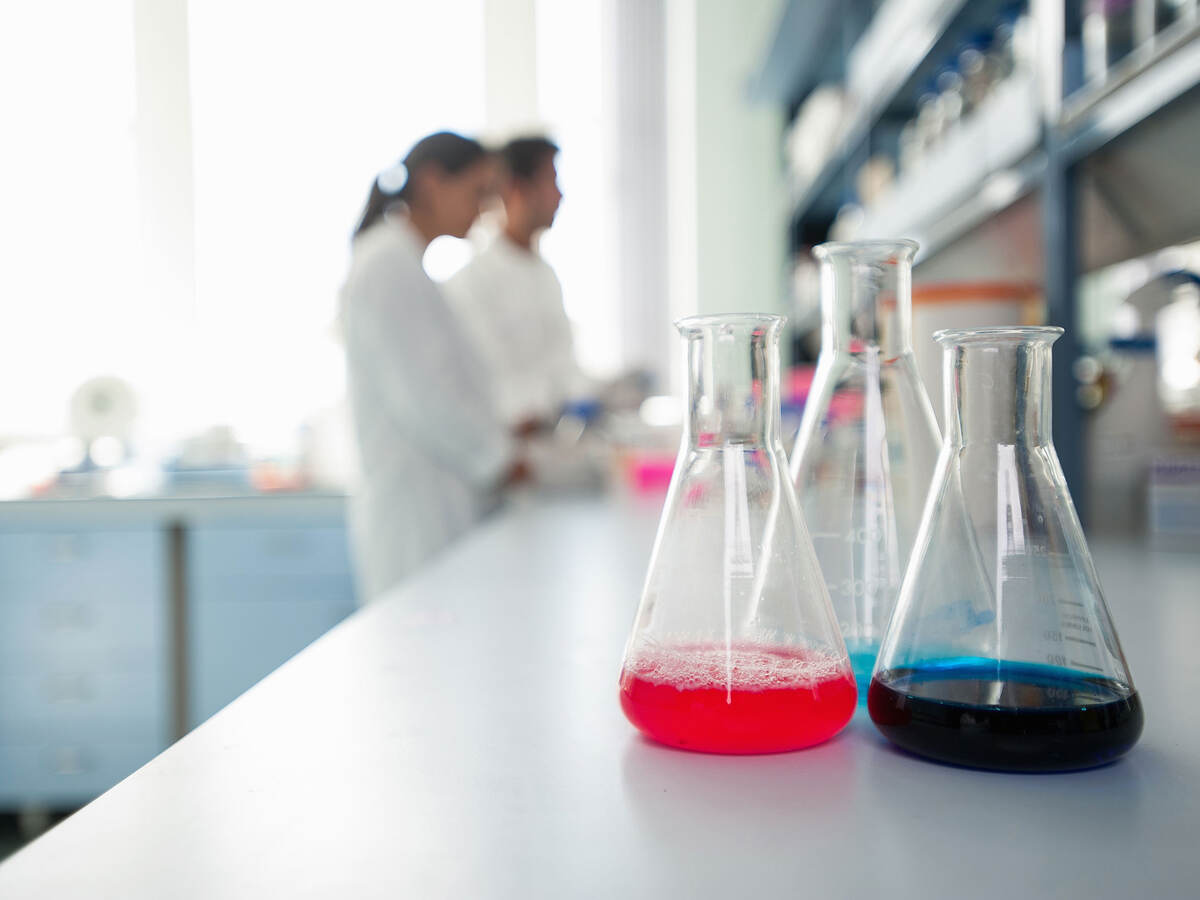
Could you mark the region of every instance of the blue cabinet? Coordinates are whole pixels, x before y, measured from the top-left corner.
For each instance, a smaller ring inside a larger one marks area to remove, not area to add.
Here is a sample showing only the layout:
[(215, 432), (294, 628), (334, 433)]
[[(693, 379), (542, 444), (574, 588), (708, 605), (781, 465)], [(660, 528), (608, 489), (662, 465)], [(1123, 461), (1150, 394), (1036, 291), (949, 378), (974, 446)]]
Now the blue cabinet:
[(204, 721), (355, 610), (354, 589), (345, 528), (340, 522), (282, 523), (278, 521), (197, 524), (187, 536), (188, 682), (188, 727)]
[(355, 610), (354, 589), (340, 496), (173, 499), (0, 503), (0, 810), (42, 806), (65, 809), (87, 803), (155, 756), (179, 735), (178, 728), (198, 725)]
[(85, 803), (148, 761), (170, 742), (170, 684), (166, 541), (162, 528), (150, 523), (139, 527), (100, 530), (41, 527), (37, 530), (0, 530), (0, 808), (36, 805), (68, 807)]
[(71, 808), (91, 800), (158, 754), (185, 729), (205, 720), (352, 612), (356, 606), (341, 496), (314, 496), (25, 502), (0, 504), (0, 810), (27, 807)]

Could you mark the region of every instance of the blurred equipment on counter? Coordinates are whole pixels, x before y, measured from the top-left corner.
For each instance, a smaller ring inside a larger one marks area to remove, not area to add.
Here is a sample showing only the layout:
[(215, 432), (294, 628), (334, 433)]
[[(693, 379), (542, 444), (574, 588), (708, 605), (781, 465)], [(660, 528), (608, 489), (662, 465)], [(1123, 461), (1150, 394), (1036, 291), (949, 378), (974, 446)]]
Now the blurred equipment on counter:
[(176, 456), (165, 463), (166, 486), (171, 490), (193, 492), (245, 492), (251, 489), (250, 470), (246, 450), (236, 439), (232, 428), (225, 426), (214, 426), (183, 441)]
[(1159, 389), (1164, 407), (1172, 418), (1174, 432), (1182, 438), (1187, 434), (1200, 439), (1200, 278), (1191, 272), (1178, 272), (1169, 277), (1175, 284), (1171, 291), (1171, 301), (1156, 312), (1155, 323), (1159, 368)]
[(133, 496), (156, 490), (161, 479), (157, 467), (143, 460), (134, 459), (134, 429), (138, 416), (138, 404), (136, 394), (128, 382), (113, 376), (103, 376), (90, 379), (79, 386), (70, 398), (67, 435), (57, 440), (51, 454), (45, 455), (46, 448), (28, 447), (31, 453), (42, 453), (49, 469), (24, 486), (24, 491), (4, 490), (7, 494), (26, 493), (39, 497), (48, 497)]
[(607, 441), (601, 432), (603, 408), (600, 402), (595, 400), (568, 401), (554, 427), (531, 435), (524, 443), (525, 456), (528, 462), (534, 487), (544, 491), (592, 491), (603, 487), (607, 473)]
[(942, 377), (943, 351), (931, 336), (938, 329), (964, 329), (993, 326), (1041, 324), (1045, 318), (1039, 286), (1021, 282), (983, 281), (914, 284), (912, 295), (913, 348), (918, 370), (939, 421), (944, 414), (944, 399)]
[(677, 398), (669, 396), (651, 396), (644, 401), (636, 413), (627, 411), (610, 415), (607, 421), (608, 436), (611, 443), (610, 483), (617, 491), (651, 497), (660, 497), (665, 494), (672, 476), (682, 434), (682, 419)]
[(1156, 458), (1150, 468), (1148, 498), (1149, 530), (1155, 543), (1169, 548), (1194, 551), (1200, 542), (1200, 451), (1189, 456), (1179, 455)]
[[(1194, 273), (1177, 271), (1152, 277), (1115, 310), (1110, 321), (1111, 336), (1102, 355), (1076, 367), (1081, 402), (1093, 411), (1087, 420), (1089, 504), (1094, 521), (1111, 530), (1137, 532), (1147, 527), (1153, 532), (1188, 520), (1181, 508), (1186, 505), (1187, 491), (1175, 490), (1186, 483), (1189, 466), (1170, 459), (1185, 448), (1194, 431), (1188, 424), (1200, 421), (1200, 293), (1196, 290), (1200, 281)], [(1157, 496), (1156, 505), (1150, 504), (1150, 494)]]
[(134, 423), (137, 417), (138, 406), (135, 392), (128, 382), (114, 376), (101, 376), (87, 380), (77, 388), (70, 401), (69, 421), (71, 434), (83, 441), (86, 451), (85, 465), (89, 467), (111, 467), (124, 461), (129, 455)]

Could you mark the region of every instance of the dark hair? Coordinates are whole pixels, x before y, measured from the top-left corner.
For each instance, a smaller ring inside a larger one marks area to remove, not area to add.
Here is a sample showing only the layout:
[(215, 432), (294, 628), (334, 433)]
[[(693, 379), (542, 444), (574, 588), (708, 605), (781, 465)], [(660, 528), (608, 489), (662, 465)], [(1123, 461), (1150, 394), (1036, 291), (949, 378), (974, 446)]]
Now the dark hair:
[(487, 157), (489, 153), (479, 142), (452, 132), (437, 132), (418, 141), (401, 161), (407, 172), (407, 178), (401, 189), (388, 191), (381, 187), (379, 176), (373, 182), (366, 205), (354, 233), (356, 237), (381, 219), (388, 207), (398, 200), (410, 199), (410, 191), (414, 176), (419, 171), (430, 166), (437, 166), (447, 174), (457, 175)]
[(534, 177), (542, 166), (559, 152), (559, 147), (544, 136), (521, 137), (510, 141), (498, 153), (508, 173), (515, 179), (528, 180)]

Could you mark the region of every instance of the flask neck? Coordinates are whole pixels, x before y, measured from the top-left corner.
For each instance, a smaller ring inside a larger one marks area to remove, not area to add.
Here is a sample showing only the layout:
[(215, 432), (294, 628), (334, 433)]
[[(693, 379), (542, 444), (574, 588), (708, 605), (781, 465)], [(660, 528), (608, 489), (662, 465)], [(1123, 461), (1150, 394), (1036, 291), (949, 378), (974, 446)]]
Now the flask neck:
[(780, 422), (778, 341), (783, 322), (782, 317), (762, 315), (723, 315), (688, 318), (677, 323), (686, 345), (688, 381), (687, 415), (685, 437), (690, 446), (697, 448), (730, 444), (748, 444), (769, 447), (779, 440)]
[(1051, 345), (1062, 331), (1056, 328), (1014, 328), (1010, 329), (980, 329), (974, 332), (940, 332), (935, 336), (944, 346), (944, 385), (947, 442), (955, 446), (973, 443), (1052, 445), (1051, 414)]
[(821, 245), (813, 250), (820, 263), (822, 327), (822, 352), (861, 354), (869, 352), (886, 362), (911, 351), (911, 266), (917, 245), (906, 241), (886, 242), (863, 242)]

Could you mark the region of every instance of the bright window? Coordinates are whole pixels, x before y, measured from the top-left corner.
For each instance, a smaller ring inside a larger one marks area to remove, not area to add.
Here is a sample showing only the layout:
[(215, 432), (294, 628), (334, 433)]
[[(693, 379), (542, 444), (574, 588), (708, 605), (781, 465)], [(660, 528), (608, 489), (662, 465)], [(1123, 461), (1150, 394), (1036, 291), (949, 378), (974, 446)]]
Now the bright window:
[(61, 434), (66, 423), (68, 400), (74, 388), (88, 376), (130, 371), (140, 367), (142, 336), (134, 325), (149, 314), (139, 284), (140, 259), (132, 2), (8, 3), (0, 7), (0, 118), (4, 132), (0, 171), (0, 305), (5, 317), (0, 333), (0, 446), (11, 439)]
[(335, 4), (207, 0), (190, 5), (191, 77), (195, 153), (198, 334), (213, 351), (195, 382), (206, 419), (227, 422), (258, 450), (288, 446), (302, 417), (336, 400), (341, 389), (341, 352), (332, 337), (337, 292), (349, 262), (349, 238), (375, 172), (397, 160), (419, 137), (442, 128), (477, 134), (484, 125), (482, 0), (357, 0)]
[(62, 434), (70, 395), (84, 379), (114, 374), (133, 383), (143, 414), (139, 436), (147, 443), (180, 438), (215, 424), (227, 424), (259, 453), (290, 449), (304, 417), (336, 401), (342, 390), (340, 349), (334, 337), (337, 293), (349, 260), (349, 238), (375, 172), (399, 158), (421, 135), (443, 128), (478, 134), (484, 126), (483, 0), (350, 0), (335, 5), (267, 0), (207, 0), (188, 4), (187, 54), (160, 53), (160, 65), (189, 66), (190, 137), (194, 187), (195, 303), (186, 306), (162, 295), (145, 276), (162, 245), (144, 231), (146, 145), (161, 141), (163, 124), (137, 108), (138, 81), (162, 74), (135, 67), (135, 19), (131, 0), (63, 0), (0, 6), (0, 115), (5, 126), (4, 165), (0, 167), (0, 294), (6, 318), (0, 337), (0, 440)]

